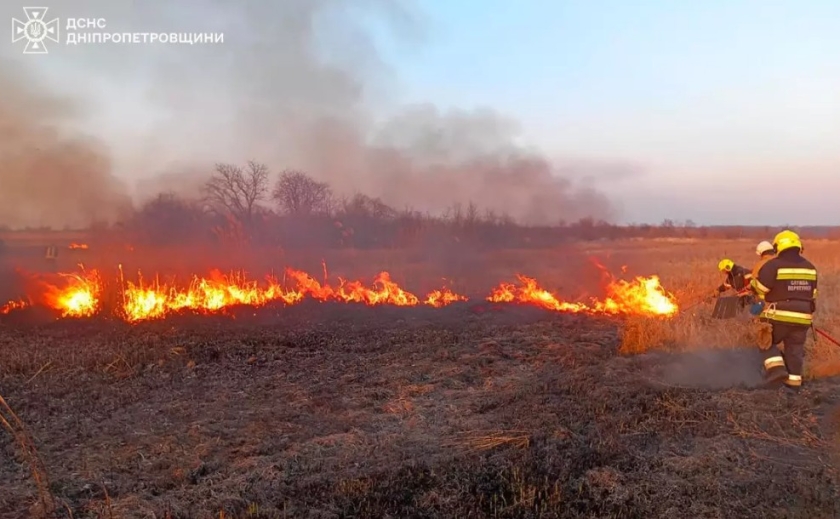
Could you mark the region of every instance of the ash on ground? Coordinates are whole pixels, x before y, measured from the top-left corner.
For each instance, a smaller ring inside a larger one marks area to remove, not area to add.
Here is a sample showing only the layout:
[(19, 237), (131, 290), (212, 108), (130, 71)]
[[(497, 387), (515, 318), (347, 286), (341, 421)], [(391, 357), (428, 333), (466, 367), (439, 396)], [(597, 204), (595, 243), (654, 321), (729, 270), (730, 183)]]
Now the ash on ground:
[[(618, 355), (620, 320), (554, 314), (526, 308), (460, 305), (428, 313), (424, 309), (370, 308), (318, 303), (217, 317), (191, 316), (133, 325), (111, 320), (5, 323), (0, 329), (0, 389), (32, 434), (47, 469), (60, 514), (82, 517), (161, 517), (184, 518), (237, 517), (623, 517), (836, 517), (840, 507), (833, 457), (839, 392), (830, 381), (817, 381), (798, 395), (752, 388), (750, 351), (704, 352), (692, 355)], [(37, 495), (27, 465), (11, 435), (0, 435), (0, 517), (28, 517)]]

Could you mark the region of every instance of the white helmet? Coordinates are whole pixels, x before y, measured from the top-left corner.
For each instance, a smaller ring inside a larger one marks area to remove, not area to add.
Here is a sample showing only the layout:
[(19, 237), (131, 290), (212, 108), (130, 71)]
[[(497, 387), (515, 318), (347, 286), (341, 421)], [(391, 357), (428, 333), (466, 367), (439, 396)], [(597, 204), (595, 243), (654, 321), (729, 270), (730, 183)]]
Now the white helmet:
[(772, 251), (774, 248), (772, 244), (768, 241), (761, 241), (756, 248), (756, 255), (760, 256), (767, 252)]

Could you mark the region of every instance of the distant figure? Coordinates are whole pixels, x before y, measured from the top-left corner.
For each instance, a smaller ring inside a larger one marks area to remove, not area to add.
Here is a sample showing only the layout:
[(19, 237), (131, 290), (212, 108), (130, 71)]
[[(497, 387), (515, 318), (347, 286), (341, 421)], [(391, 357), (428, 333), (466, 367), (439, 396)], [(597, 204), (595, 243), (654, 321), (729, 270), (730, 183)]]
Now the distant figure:
[(719, 262), (718, 267), (721, 272), (727, 274), (722, 284), (717, 287), (716, 292), (718, 295), (730, 289), (735, 289), (739, 296), (739, 305), (742, 309), (752, 302), (752, 295), (750, 292), (750, 282), (752, 278), (752, 274), (748, 268), (735, 264), (731, 259), (724, 259)]
[[(761, 266), (756, 277), (751, 281), (751, 285), (766, 303), (759, 316), (761, 321), (771, 325), (771, 339), (768, 343), (760, 343), (759, 347), (764, 353), (763, 367), (768, 385), (774, 385), (781, 381), (789, 388), (796, 390), (801, 387), (804, 358), (804, 348), (808, 329), (813, 325), (813, 315), (816, 309), (817, 281), (817, 271), (814, 265), (801, 255), (803, 247), (800, 237), (792, 231), (784, 230), (775, 236), (773, 243), (776, 255)], [(784, 345), (784, 352), (780, 352), (779, 344)]]
[(54, 263), (57, 259), (58, 253), (58, 247), (51, 245), (46, 247), (45, 255), (45, 259)]

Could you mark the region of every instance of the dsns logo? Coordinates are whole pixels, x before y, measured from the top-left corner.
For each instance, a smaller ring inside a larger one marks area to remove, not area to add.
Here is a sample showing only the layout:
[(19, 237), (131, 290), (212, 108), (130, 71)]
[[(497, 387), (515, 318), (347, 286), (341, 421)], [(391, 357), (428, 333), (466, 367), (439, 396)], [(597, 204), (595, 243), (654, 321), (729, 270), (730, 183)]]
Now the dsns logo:
[(12, 44), (24, 39), (27, 41), (22, 54), (47, 54), (48, 52), (45, 42), (46, 39), (59, 44), (59, 30), (60, 26), (58, 17), (46, 23), (45, 18), (48, 8), (46, 7), (22, 7), (26, 17), (25, 22), (16, 18), (12, 18)]

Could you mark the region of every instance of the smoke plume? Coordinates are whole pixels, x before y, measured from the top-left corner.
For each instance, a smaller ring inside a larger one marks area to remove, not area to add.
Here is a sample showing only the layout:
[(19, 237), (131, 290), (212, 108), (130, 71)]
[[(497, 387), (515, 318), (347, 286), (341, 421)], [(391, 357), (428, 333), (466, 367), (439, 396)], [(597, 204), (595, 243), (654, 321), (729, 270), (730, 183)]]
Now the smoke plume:
[[(579, 172), (573, 163), (558, 164), (519, 144), (518, 123), (488, 108), (449, 109), (430, 104), (398, 107), (391, 71), (375, 49), (384, 28), (403, 43), (414, 44), (422, 40), (423, 26), (410, 3), (381, 0), (287, 0), (275, 2), (231, 2), (203, 0), (186, 4), (159, 0), (131, 3), (109, 0), (88, 0), (73, 9), (60, 5), (56, 16), (107, 17), (107, 32), (152, 32), (224, 33), (224, 43), (196, 45), (116, 45), (61, 47), (54, 52), (66, 52), (68, 62), (122, 86), (123, 103), (147, 106), (144, 118), (126, 126), (120, 143), (109, 139), (111, 158), (101, 144), (64, 136), (57, 128), (60, 103), (32, 118), (31, 105), (46, 95), (14, 94), (26, 99), (11, 101), (5, 87), (3, 103), (4, 132), (10, 132), (14, 140), (4, 142), (2, 162), (15, 155), (18, 165), (3, 171), (3, 204), (2, 223), (38, 220), (58, 225), (112, 214), (123, 204), (123, 192), (109, 171), (131, 181), (145, 197), (156, 190), (192, 186), (218, 162), (243, 163), (250, 158), (265, 163), (275, 172), (295, 168), (331, 185), (338, 194), (351, 195), (357, 192), (380, 198), (394, 208), (439, 212), (454, 204), (473, 202), (482, 209), (505, 213), (525, 223), (548, 224), (590, 216), (610, 220), (615, 216), (613, 206), (600, 191), (577, 185), (578, 176), (598, 177), (590, 163)], [(85, 186), (72, 202), (65, 198), (70, 186)], [(40, 150), (36, 159), (17, 151), (22, 147)], [(613, 175), (616, 166), (604, 164), (604, 175)]]
[(103, 144), (72, 130), (72, 123), (78, 116), (78, 106), (74, 101), (43, 90), (21, 67), (0, 58), (0, 136), (0, 225), (15, 227), (29, 226), (78, 227), (100, 220), (114, 220), (131, 202), (123, 184), (113, 176), (109, 155)]

